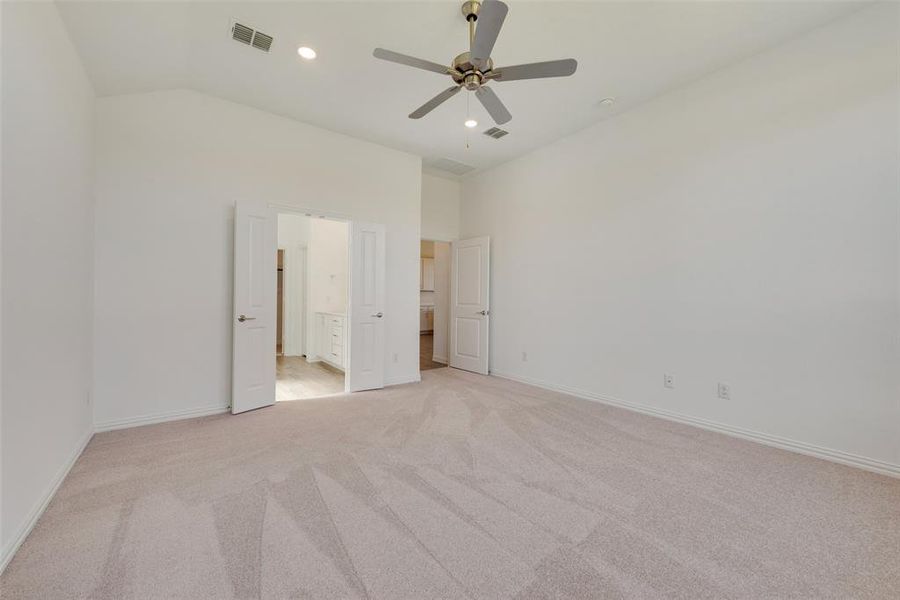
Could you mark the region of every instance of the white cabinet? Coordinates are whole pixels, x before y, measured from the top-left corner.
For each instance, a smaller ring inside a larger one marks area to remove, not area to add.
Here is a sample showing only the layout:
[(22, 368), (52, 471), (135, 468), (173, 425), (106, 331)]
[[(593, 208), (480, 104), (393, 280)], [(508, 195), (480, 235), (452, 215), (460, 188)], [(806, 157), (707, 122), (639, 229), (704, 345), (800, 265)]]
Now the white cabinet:
[(434, 306), (420, 306), (420, 333), (429, 332), (433, 331), (434, 327)]
[(316, 345), (318, 357), (336, 368), (343, 370), (346, 363), (346, 346), (345, 342), (346, 326), (346, 319), (344, 315), (329, 313), (316, 313), (317, 338)]
[(421, 258), (420, 281), (420, 291), (434, 291), (435, 278), (434, 267), (434, 258)]

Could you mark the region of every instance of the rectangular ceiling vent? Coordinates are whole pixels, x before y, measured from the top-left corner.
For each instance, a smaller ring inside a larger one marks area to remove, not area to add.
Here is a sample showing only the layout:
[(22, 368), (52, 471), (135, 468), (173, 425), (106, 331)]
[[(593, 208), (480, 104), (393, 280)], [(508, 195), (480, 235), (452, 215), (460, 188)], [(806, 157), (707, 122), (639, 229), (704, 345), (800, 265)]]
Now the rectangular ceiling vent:
[(255, 30), (252, 28), (237, 22), (233, 22), (231, 32), (234, 40), (261, 50), (265, 52), (269, 52), (273, 41), (273, 37)]
[(463, 175), (472, 171), (475, 170), (475, 167), (449, 158), (437, 158), (426, 162), (427, 166), (457, 175)]
[(252, 46), (265, 52), (269, 52), (271, 46), (273, 41), (272, 37), (266, 34), (256, 31), (253, 38)]
[(483, 134), (494, 139), (498, 139), (508, 135), (509, 132), (504, 130), (497, 127), (493, 127), (483, 132)]

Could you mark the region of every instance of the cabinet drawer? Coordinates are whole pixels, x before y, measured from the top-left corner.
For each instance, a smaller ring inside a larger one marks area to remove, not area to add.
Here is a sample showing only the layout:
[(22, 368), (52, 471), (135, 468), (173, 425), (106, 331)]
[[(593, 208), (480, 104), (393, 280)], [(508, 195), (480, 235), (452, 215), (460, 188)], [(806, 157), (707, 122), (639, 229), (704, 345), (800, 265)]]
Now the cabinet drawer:
[(339, 366), (343, 366), (342, 364), (343, 352), (343, 346), (339, 344), (335, 344), (334, 341), (331, 346), (329, 356), (329, 360)]

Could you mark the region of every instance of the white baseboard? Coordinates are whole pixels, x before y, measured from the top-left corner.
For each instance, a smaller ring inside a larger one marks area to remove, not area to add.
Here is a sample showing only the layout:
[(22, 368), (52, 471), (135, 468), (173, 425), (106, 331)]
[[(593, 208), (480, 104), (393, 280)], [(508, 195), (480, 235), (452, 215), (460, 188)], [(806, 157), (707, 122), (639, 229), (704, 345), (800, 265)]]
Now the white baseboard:
[(491, 375), (549, 390), (563, 393), (580, 398), (598, 402), (724, 434), (791, 451), (889, 476), (900, 478), (900, 465), (777, 436), (723, 424), (675, 412), (642, 405), (567, 386), (554, 384), (531, 378), (491, 370)]
[(437, 362), (443, 364), (448, 364), (448, 361), (449, 362), (447, 357), (434, 355), (432, 358), (432, 362)]
[(409, 375), (390, 377), (385, 379), (385, 387), (389, 386), (400, 385), (410, 383), (416, 383), (421, 381), (421, 378), (419, 374)]
[(101, 432), (160, 423), (170, 421), (206, 416), (228, 412), (229, 407), (225, 406), (214, 406), (167, 412), (115, 420), (111, 420), (95, 423), (95, 432)]
[(93, 436), (94, 430), (90, 428), (78, 443), (69, 457), (56, 474), (48, 487), (38, 500), (19, 531), (6, 547), (2, 549), (0, 556), (0, 575), (3, 572), (21, 545), (30, 533), (40, 517), (44, 512), (63, 481)]

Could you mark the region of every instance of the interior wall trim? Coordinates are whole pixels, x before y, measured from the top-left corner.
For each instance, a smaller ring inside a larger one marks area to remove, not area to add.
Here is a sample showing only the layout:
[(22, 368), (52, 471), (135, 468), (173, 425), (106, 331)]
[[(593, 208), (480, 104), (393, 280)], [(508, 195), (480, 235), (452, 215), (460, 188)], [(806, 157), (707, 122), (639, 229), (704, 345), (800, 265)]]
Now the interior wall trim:
[(642, 405), (595, 393), (567, 386), (555, 384), (537, 379), (492, 370), (490, 374), (497, 377), (523, 383), (551, 391), (560, 392), (579, 398), (589, 400), (672, 421), (790, 451), (834, 462), (893, 477), (900, 478), (900, 465), (819, 446), (791, 439), (724, 424), (675, 412)]
[(384, 383), (385, 387), (410, 383), (417, 383), (421, 381), (420, 373), (419, 374), (411, 375), (390, 377), (386, 377)]
[(120, 419), (111, 420), (95, 423), (95, 432), (102, 432), (178, 420), (206, 416), (228, 412), (231, 408), (227, 406), (212, 406), (173, 411)]
[(83, 451), (94, 435), (92, 427), (85, 433), (61, 468), (59, 469), (45, 492), (41, 495), (18, 532), (0, 554), (0, 575), (3, 572), (21, 545), (28, 536), (44, 512), (60, 486)]

